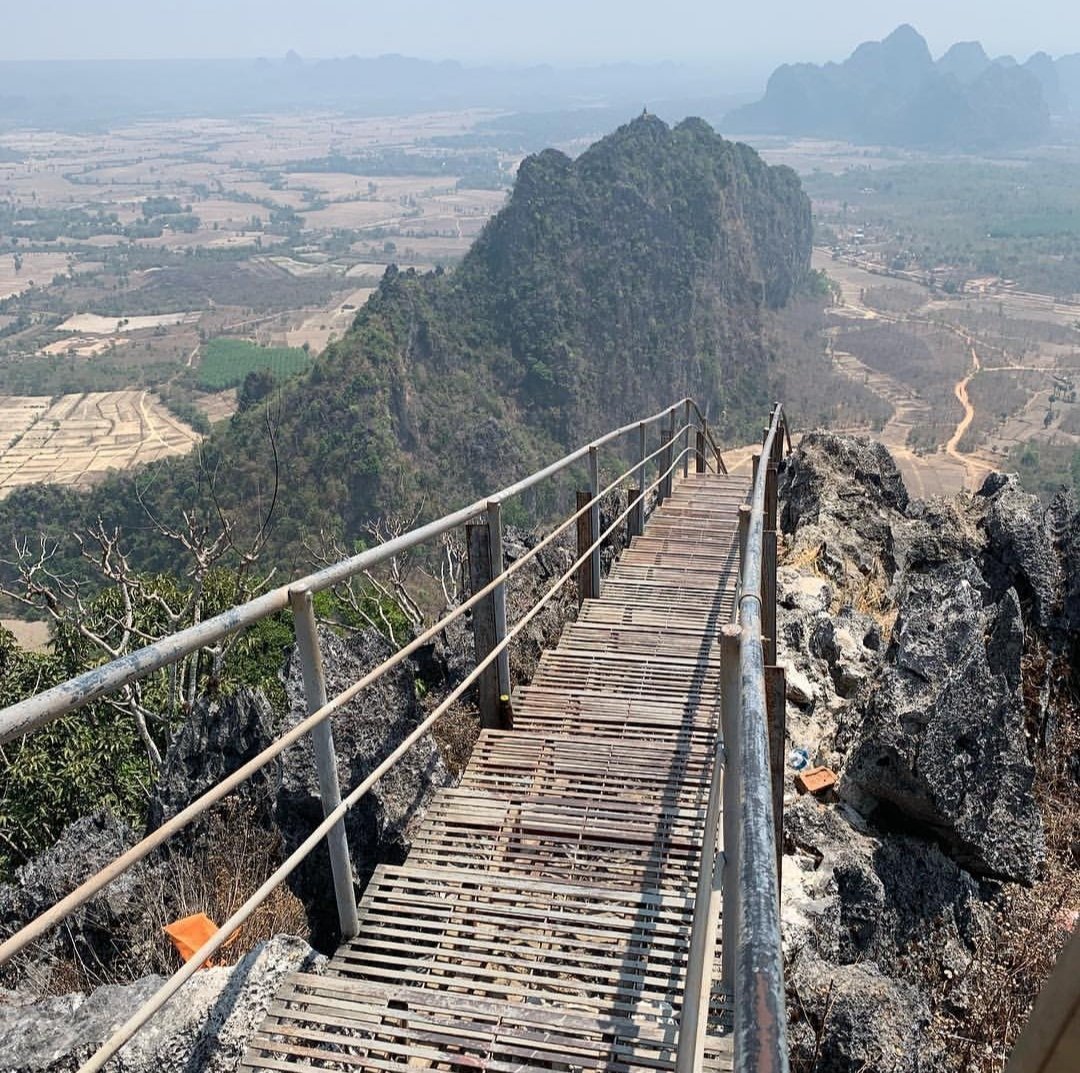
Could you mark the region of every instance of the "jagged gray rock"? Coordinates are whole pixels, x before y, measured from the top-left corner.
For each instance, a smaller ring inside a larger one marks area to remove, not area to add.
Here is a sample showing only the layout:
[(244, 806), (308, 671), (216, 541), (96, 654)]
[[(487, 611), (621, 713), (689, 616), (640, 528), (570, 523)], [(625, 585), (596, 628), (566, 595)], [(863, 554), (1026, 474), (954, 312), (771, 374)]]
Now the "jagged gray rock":
[(798, 1002), (789, 1027), (792, 1062), (830, 1073), (918, 1073), (925, 1068), (925, 1031), (930, 1019), (926, 1004), (915, 988), (883, 974), (873, 963), (834, 966), (806, 959), (798, 964), (794, 972)]
[(1053, 618), (1058, 594), (1062, 586), (1061, 567), (1044, 521), (1044, 512), (1036, 496), (1024, 492), (1015, 474), (990, 473), (977, 494), (987, 501), (983, 524), (988, 540), (981, 569), (995, 599), (1008, 588), (1015, 588), (1025, 603), (1030, 603), (1032, 620), (1041, 628), (1048, 628)]
[(779, 484), (781, 502), (780, 523), (786, 534), (826, 520), (839, 528), (844, 527), (863, 541), (883, 546), (891, 540), (891, 524), (895, 513), (906, 510), (909, 498), (901, 476), (890, 454), (881, 444), (865, 438), (841, 436), (824, 432), (812, 432), (803, 437), (794, 460), (786, 465)]
[[(786, 564), (779, 569), (779, 659), (809, 681), (813, 703), (787, 706), (789, 742), (840, 772), (838, 805), (787, 795), (782, 903), (793, 1059), (827, 1070), (941, 1070), (948, 1059), (927, 1028), (930, 1010), (955, 1022), (971, 1002), (986, 1003), (964, 986), (978, 952), (991, 945), (1009, 881), (1038, 882), (1043, 848), (1042, 823), (1032, 792), (1034, 769), (1026, 724), (1041, 717), (1025, 700), (1052, 697), (1080, 652), (1080, 516), (1072, 496), (1061, 495), (1046, 513), (1013, 477), (993, 475), (975, 496), (908, 501), (888, 454), (864, 441), (819, 432), (809, 436), (786, 463), (780, 481)], [(1048, 716), (1041, 737), (1053, 741), (1053, 720)]]
[[(269, 701), (261, 691), (244, 688), (229, 696), (199, 700), (191, 713), (169, 742), (161, 772), (151, 799), (148, 820), (149, 829), (154, 829), (262, 751), (274, 738), (275, 718)], [(244, 784), (241, 793), (257, 796), (280, 780), (279, 761), (274, 760)]]
[[(52, 988), (54, 975), (63, 971), (63, 963), (74, 960), (89, 966), (108, 966), (116, 956), (116, 934), (123, 933), (128, 922), (142, 911), (153, 869), (147, 862), (141, 862), (112, 882), (107, 888), (68, 917), (62, 930), (54, 929), (3, 970), (5, 983), (41, 993)], [(0, 936), (7, 937), (56, 903), (137, 841), (134, 831), (107, 812), (101, 812), (79, 819), (68, 826), (54, 845), (18, 870), (15, 884), (0, 884)]]
[[(108, 1073), (160, 1073), (177, 1070), (187, 1073), (232, 1073), (285, 975), (293, 971), (317, 971), (326, 960), (301, 939), (280, 935), (256, 947), (233, 967), (204, 969), (105, 1067)], [(105, 986), (88, 995), (73, 994), (10, 1005), (0, 1004), (0, 1069), (7, 1073), (68, 1073), (77, 1069), (164, 981), (153, 975), (126, 986)]]
[(1018, 693), (1022, 631), (1018, 599), (1004, 595), (1000, 605), (983, 606), (984, 581), (971, 560), (905, 578), (890, 654), (856, 728), (840, 782), (840, 793), (865, 808), (868, 800), (889, 806), (943, 840), (960, 863), (979, 873), (1031, 882), (1044, 856), (1041, 819), (1031, 794), (1034, 773), (1025, 738), (1022, 704)]

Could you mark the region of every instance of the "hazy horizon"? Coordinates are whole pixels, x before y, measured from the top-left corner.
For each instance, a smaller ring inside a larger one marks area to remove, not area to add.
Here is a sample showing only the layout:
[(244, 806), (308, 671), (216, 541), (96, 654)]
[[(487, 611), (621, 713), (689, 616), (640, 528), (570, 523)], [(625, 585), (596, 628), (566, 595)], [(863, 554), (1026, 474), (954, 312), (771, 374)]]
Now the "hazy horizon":
[(152, 5), (132, 0), (54, 0), (34, 6), (21, 5), (6, 12), (0, 60), (242, 59), (281, 56), (291, 49), (308, 59), (395, 53), (430, 60), (457, 60), (470, 65), (574, 65), (671, 62), (716, 68), (738, 81), (767, 75), (779, 62), (841, 60), (863, 41), (882, 38), (904, 21), (916, 26), (937, 56), (958, 40), (980, 40), (991, 55), (1011, 53), (1022, 59), (1040, 49), (1056, 56), (1080, 50), (1080, 18), (1071, 2), (1045, 0), (1002, 13), (970, 0), (943, 5), (937, 0), (912, 0), (902, 5), (867, 5), (857, 0), (835, 0), (825, 20), (812, 5), (789, 2), (737, 11), (700, 0), (669, 0), (658, 20), (655, 5), (641, 0), (598, 0), (585, 6), (578, 0), (550, 0), (544, 5), (508, 13), (504, 1), (464, 0), (453, 6), (433, 0), (416, 0), (388, 6), (345, 0), (310, 0), (301, 6), (285, 0), (165, 1)]

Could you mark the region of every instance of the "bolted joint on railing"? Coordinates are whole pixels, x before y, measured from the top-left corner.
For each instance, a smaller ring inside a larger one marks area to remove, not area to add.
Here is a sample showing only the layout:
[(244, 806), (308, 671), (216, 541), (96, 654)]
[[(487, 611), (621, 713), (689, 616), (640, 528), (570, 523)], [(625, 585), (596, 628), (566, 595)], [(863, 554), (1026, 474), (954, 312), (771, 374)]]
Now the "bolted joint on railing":
[[(300, 584), (290, 589), (289, 598), (293, 613), (296, 638), (301, 661), (306, 703), (309, 715), (323, 708), (327, 703), (324, 669), (314, 613), (312, 592), (307, 585)], [(359, 930), (357, 907), (344, 819), (342, 816), (326, 834), (341, 934), (344, 939), (356, 936)], [(341, 805), (337, 761), (330, 720), (326, 719), (314, 726), (310, 732), (316, 767), (324, 819)]]

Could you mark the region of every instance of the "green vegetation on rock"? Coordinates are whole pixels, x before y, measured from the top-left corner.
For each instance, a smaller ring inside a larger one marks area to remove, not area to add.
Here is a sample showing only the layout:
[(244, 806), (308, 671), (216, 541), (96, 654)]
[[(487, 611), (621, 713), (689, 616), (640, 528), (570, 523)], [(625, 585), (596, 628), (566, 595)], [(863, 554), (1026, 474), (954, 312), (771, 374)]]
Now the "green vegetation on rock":
[[(169, 555), (144, 534), (142, 507), (130, 489), (135, 481), (155, 517), (168, 519), (206, 493), (206, 472), (215, 473), (218, 495), (228, 509), (266, 502), (276, 474), (279, 484), (271, 550), (282, 565), (308, 567), (304, 538), (322, 531), (351, 542), (371, 518), (389, 508), (422, 501), (429, 516), (506, 483), (592, 436), (692, 393), (707, 408), (720, 435), (740, 442), (756, 438), (771, 398), (771, 353), (764, 333), (769, 309), (785, 304), (809, 271), (811, 208), (793, 170), (768, 166), (747, 146), (726, 141), (699, 119), (673, 127), (645, 114), (572, 159), (552, 149), (524, 160), (508, 206), (490, 221), (458, 270), (423, 274), (390, 268), (349, 332), (313, 363), (309, 371), (266, 392), (252, 381), (245, 408), (206, 441), (198, 458), (159, 464), (151, 475), (115, 479), (82, 498), (59, 492), (15, 493), (0, 505), (0, 540), (33, 525), (44, 502), (51, 501), (50, 520), (69, 528), (100, 513), (146, 541), (133, 561), (166, 569)], [(219, 385), (238, 382), (236, 365), (221, 361)], [(563, 511), (565, 500), (526, 503), (538, 513)]]

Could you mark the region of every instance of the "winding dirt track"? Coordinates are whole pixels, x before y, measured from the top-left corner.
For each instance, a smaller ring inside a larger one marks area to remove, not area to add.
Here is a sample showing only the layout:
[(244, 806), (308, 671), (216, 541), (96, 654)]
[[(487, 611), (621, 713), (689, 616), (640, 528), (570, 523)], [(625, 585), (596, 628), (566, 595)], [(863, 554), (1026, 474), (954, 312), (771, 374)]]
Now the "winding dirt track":
[(973, 363), (973, 370), (954, 385), (954, 394), (964, 410), (964, 416), (958, 424), (952, 436), (945, 446), (945, 452), (967, 466), (967, 456), (962, 454), (958, 450), (958, 446), (974, 419), (975, 415), (975, 409), (969, 398), (967, 387), (975, 374), (982, 368), (975, 346), (971, 344), (970, 351)]

